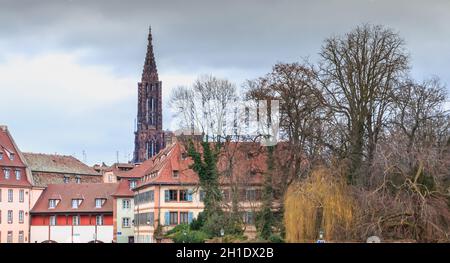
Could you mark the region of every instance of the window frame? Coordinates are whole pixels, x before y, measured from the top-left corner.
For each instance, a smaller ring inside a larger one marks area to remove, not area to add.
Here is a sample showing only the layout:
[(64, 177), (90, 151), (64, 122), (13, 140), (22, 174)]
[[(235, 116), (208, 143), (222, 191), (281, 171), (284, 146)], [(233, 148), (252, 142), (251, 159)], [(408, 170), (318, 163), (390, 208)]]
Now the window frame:
[(101, 226), (104, 225), (104, 220), (103, 215), (96, 215), (96, 224), (97, 226)]
[[(131, 226), (131, 218), (127, 217), (123, 217), (122, 220), (122, 228), (130, 228)], [(127, 222), (126, 224), (124, 223)]]
[[(72, 225), (75, 226), (79, 226), (80, 224), (80, 222), (81, 220), (79, 215), (73, 215), (72, 218)], [(76, 221), (75, 219), (76, 217)]]
[(56, 199), (49, 199), (48, 206), (49, 209), (55, 209), (57, 205), (56, 203)]
[(8, 189), (8, 202), (10, 203), (14, 202), (14, 194), (13, 189)]
[(19, 210), (19, 217), (18, 215), (19, 219), (19, 224), (23, 224), (24, 223), (24, 219), (25, 215), (24, 210)]
[(13, 210), (8, 210), (7, 213), (7, 223), (9, 224), (13, 224)]
[(49, 225), (52, 226), (56, 226), (57, 224), (57, 219), (56, 215), (50, 215), (49, 218)]
[[(189, 212), (185, 211), (180, 211), (179, 214), (179, 224), (189, 224)], [(187, 220), (184, 220), (185, 219)]]
[(3, 168), (4, 178), (7, 180), (11, 179), (10, 178), (10, 168)]
[(24, 203), (25, 195), (25, 190), (21, 189), (19, 191), (19, 201), (20, 203)]
[[(178, 212), (170, 211), (169, 212), (169, 225), (178, 225)], [(174, 214), (174, 218), (173, 216)], [(174, 219), (176, 220), (173, 220)]]

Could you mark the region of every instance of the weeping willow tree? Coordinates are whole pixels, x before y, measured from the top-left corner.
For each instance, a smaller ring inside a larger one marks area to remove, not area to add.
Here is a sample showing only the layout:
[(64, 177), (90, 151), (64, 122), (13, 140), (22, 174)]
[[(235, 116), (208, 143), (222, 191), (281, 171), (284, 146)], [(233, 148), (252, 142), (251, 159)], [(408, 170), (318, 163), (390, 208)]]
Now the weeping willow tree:
[(288, 189), (285, 198), (285, 208), (284, 217), (286, 232), (286, 242), (310, 242), (316, 240), (319, 236), (319, 232), (323, 231), (325, 240), (348, 240), (351, 235), (351, 227), (354, 220), (355, 203), (349, 193), (349, 189), (344, 180), (341, 180), (339, 176), (334, 175), (331, 170), (324, 168), (319, 168), (314, 170), (308, 178), (303, 181), (292, 184)]

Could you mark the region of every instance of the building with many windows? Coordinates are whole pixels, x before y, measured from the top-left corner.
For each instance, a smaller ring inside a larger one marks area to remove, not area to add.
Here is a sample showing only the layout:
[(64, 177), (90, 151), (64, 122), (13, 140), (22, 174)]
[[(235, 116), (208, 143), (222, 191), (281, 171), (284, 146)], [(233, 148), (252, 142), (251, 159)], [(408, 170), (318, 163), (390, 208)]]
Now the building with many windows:
[(13, 139), (6, 126), (0, 126), (0, 243), (24, 243), (29, 241), (29, 213), (32, 203), (32, 187), (30, 174), (23, 156)]
[(131, 190), (137, 185), (137, 178), (135, 178), (130, 175), (125, 175), (121, 174), (116, 176), (118, 182), (118, 186), (116, 191), (112, 195), (114, 202), (114, 207), (113, 211), (114, 217), (113, 223), (114, 227), (114, 241), (118, 243), (135, 243), (134, 230), (134, 192)]
[(40, 197), (31, 211), (30, 242), (35, 243), (47, 242), (70, 243), (101, 243), (109, 243), (114, 241), (113, 234), (113, 211), (114, 201), (111, 195), (117, 190), (118, 184), (90, 183), (84, 183), (82, 184), (49, 184)]

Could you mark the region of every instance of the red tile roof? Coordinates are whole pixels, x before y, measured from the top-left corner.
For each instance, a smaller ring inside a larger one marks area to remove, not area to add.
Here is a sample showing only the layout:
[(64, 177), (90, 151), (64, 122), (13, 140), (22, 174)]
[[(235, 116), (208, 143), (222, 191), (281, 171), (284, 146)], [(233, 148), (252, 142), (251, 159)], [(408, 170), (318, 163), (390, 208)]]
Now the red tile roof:
[[(199, 183), (199, 179), (197, 173), (190, 168), (193, 162), (191, 158), (183, 158), (186, 153), (186, 147), (179, 140), (162, 151), (157, 155), (151, 159), (147, 160), (137, 167), (125, 173), (122, 177), (135, 178), (141, 179), (136, 189), (150, 185), (160, 184), (175, 185), (194, 185)], [(232, 183), (238, 183), (244, 185), (261, 185), (263, 180), (263, 176), (267, 169), (267, 158), (268, 154), (267, 147), (263, 147), (259, 143), (247, 142), (232, 142), (223, 145), (218, 157), (218, 168), (220, 184), (225, 185)], [(287, 158), (288, 148), (283, 144), (279, 144), (275, 147), (274, 154), (275, 158)], [(197, 143), (198, 152), (202, 152), (200, 145)], [(276, 176), (272, 178), (275, 181), (281, 179)], [(280, 174), (280, 171), (274, 171), (274, 175)], [(232, 177), (226, 176), (232, 172)], [(232, 168), (230, 170), (230, 163)]]
[[(40, 197), (31, 211), (31, 213), (65, 213), (69, 212), (76, 213), (90, 212), (94, 213), (99, 212), (105, 213), (106, 212), (113, 212), (113, 200), (112, 195), (116, 190), (119, 184), (115, 183), (86, 183), (84, 184), (49, 184)], [(84, 199), (77, 209), (72, 208), (72, 199), (78, 199), (80, 198)], [(60, 201), (54, 209), (49, 209), (49, 199), (59, 199)], [(95, 208), (95, 199), (102, 198), (107, 200), (105, 201), (101, 208)]]
[(157, 185), (161, 184), (172, 185), (193, 185), (198, 184), (198, 175), (191, 169), (189, 167), (192, 163), (191, 158), (183, 158), (182, 154), (185, 150), (181, 143), (175, 141), (175, 143), (167, 147), (151, 159), (144, 162), (139, 166), (130, 171), (129, 174), (142, 179), (138, 184), (137, 188), (148, 185)]
[(130, 185), (129, 180), (125, 179), (123, 179), (119, 181), (118, 186), (116, 190), (112, 195), (114, 197), (132, 197), (134, 196), (134, 192), (131, 190), (130, 189)]
[[(28, 171), (26, 169), (26, 162), (24, 159), (22, 154), (16, 145), (13, 139), (6, 126), (0, 124), (0, 155), (2, 155), (0, 162), (0, 185), (23, 186), (29, 187), (32, 185), (29, 181)], [(9, 169), (10, 173), (9, 179), (5, 179), (4, 170), (2, 169)], [(16, 180), (15, 171), (16, 169), (20, 171), (21, 175), (20, 180)], [(9, 159), (12, 153), (14, 156), (13, 160)]]

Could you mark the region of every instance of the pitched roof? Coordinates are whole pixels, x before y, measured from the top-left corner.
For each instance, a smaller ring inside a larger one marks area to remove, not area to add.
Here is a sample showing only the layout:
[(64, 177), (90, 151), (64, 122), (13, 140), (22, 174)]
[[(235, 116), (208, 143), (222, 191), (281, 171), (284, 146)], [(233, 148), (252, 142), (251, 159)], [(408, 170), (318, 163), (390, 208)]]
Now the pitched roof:
[(188, 167), (192, 164), (192, 158), (183, 158), (182, 153), (186, 151), (180, 142), (176, 142), (167, 147), (151, 159), (146, 161), (134, 169), (130, 171), (135, 177), (139, 177), (143, 178), (136, 188), (139, 188), (148, 185), (163, 184), (172, 185), (189, 184), (187, 185), (198, 184), (199, 180), (197, 173)]
[(87, 175), (100, 176), (100, 174), (91, 167), (83, 163), (74, 157), (70, 156), (50, 154), (32, 153), (24, 153), (25, 158), (30, 168), (34, 172), (62, 173), (67, 174)]
[[(128, 177), (141, 178), (141, 180), (137, 186), (136, 189), (150, 185), (160, 184), (175, 185), (194, 185), (199, 183), (198, 174), (190, 167), (193, 163), (192, 157), (184, 158), (186, 152), (185, 145), (178, 141), (167, 147), (156, 156), (144, 162), (139, 166), (125, 173)], [(218, 156), (217, 168), (220, 175), (219, 182), (222, 185), (230, 184), (232, 179), (234, 183), (240, 183), (244, 185), (261, 185), (263, 181), (263, 175), (268, 169), (267, 165), (268, 149), (258, 143), (250, 142), (231, 142), (221, 147), (221, 151)], [(286, 145), (278, 144), (275, 148), (273, 155), (279, 158), (285, 158), (289, 150)], [(202, 148), (200, 144), (195, 144), (199, 151), (202, 155)], [(276, 176), (272, 178), (274, 181), (282, 179)], [(226, 175), (231, 172), (233, 173), (233, 178)], [(280, 174), (280, 171), (274, 173), (275, 175)], [(178, 176), (173, 176), (175, 172)], [(230, 170), (230, 164), (233, 166)]]
[[(0, 152), (3, 156), (3, 157), (0, 161), (0, 166), (19, 167), (24, 167), (26, 166), (24, 161), (20, 159), (19, 150), (16, 146), (11, 135), (10, 134), (6, 126), (0, 126)], [(14, 159), (12, 160), (9, 158), (10, 154), (14, 154)]]
[[(30, 179), (28, 175), (29, 173), (26, 168), (27, 166), (22, 154), (15, 143), (13, 139), (6, 126), (0, 124), (0, 154), (2, 157), (0, 160), (0, 185), (19, 186), (27, 187), (31, 186)], [(4, 168), (9, 169), (10, 176), (8, 180), (5, 177), (4, 172)], [(15, 172), (16, 169), (20, 170), (21, 175), (19, 180), (16, 179)], [(13, 154), (14, 158), (10, 158)]]
[(125, 179), (123, 179), (119, 181), (118, 186), (116, 190), (112, 195), (114, 197), (132, 197), (134, 196), (134, 192), (130, 189), (130, 184), (129, 180)]
[[(111, 195), (116, 191), (118, 184), (116, 183), (87, 183), (83, 184), (49, 184), (41, 195), (33, 208), (30, 212), (33, 213), (52, 213), (71, 212), (75, 213), (86, 212), (113, 212), (113, 199)], [(58, 199), (60, 201), (55, 208), (49, 209), (49, 199)], [(101, 208), (95, 208), (95, 199), (100, 198), (106, 199)], [(72, 208), (72, 199), (79, 199), (83, 199), (78, 208)]]

